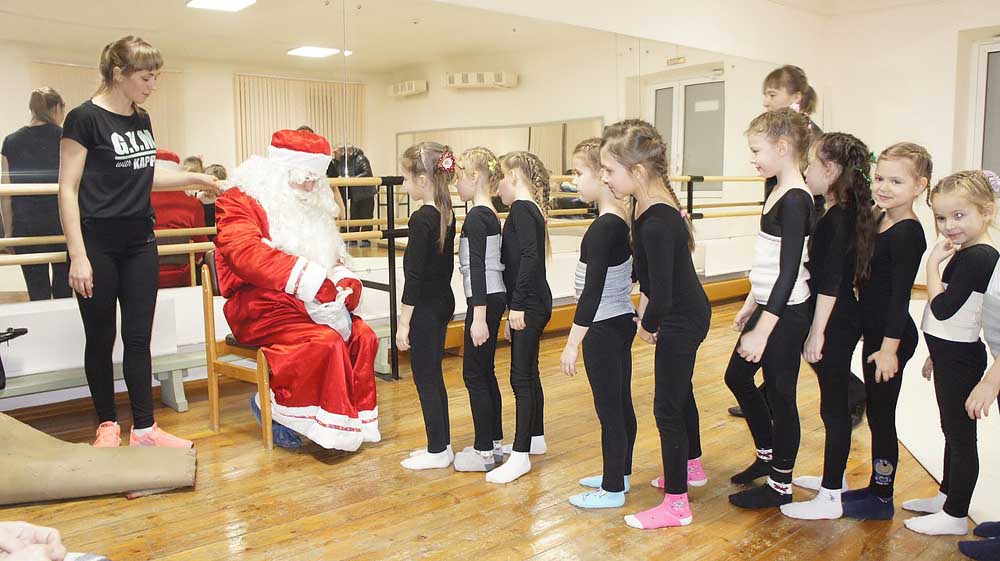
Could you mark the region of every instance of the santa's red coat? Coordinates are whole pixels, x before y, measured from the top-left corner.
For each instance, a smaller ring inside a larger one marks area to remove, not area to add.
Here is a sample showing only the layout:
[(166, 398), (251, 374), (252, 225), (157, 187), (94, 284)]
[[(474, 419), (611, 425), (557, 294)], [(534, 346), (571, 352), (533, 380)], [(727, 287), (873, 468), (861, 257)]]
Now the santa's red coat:
[(263, 240), (270, 239), (267, 213), (258, 201), (236, 188), (230, 188), (217, 200), (217, 264), (219, 287), (226, 300), (224, 312), (234, 336), (243, 343), (262, 347), (271, 369), (272, 411), (274, 420), (304, 435), (323, 447), (354, 451), (363, 441), (379, 441), (374, 368), (374, 359), (378, 344), (376, 335), (360, 317), (353, 316), (351, 337), (346, 343), (340, 334), (329, 326), (316, 324), (307, 313), (303, 301), (297, 297), (310, 282), (320, 287), (313, 298), (322, 303), (336, 300), (337, 287), (352, 289), (353, 294), (347, 298), (346, 307), (353, 311), (361, 299), (361, 281), (342, 265), (329, 272), (317, 264), (271, 247)]
[[(181, 191), (153, 192), (151, 198), (156, 218), (155, 230), (191, 228), (205, 227), (205, 217), (203, 207), (199, 200)], [(177, 256), (165, 256), (160, 258), (159, 288), (163, 288), (192, 286), (190, 265), (186, 254)], [(202, 242), (210, 241), (207, 236), (185, 236), (174, 243), (185, 243), (189, 241)], [(196, 255), (196, 261), (202, 256)], [(169, 243), (173, 240), (165, 240)]]

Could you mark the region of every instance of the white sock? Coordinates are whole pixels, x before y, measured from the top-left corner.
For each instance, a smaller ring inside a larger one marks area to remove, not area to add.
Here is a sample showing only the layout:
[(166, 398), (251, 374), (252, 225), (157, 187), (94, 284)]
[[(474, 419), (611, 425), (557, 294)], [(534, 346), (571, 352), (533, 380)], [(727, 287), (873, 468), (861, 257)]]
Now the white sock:
[(493, 440), (493, 454), (497, 456), (501, 456), (504, 454), (502, 440)]
[(465, 472), (487, 472), (496, 467), (496, 458), (491, 451), (478, 451), (474, 449), (466, 449), (455, 456), (454, 463), (454, 467), (456, 471)]
[[(543, 434), (538, 436), (532, 436), (529, 450), (529, 454), (534, 455), (539, 455), (547, 453), (547, 445)], [(512, 444), (502, 445), (502, 452), (505, 454), (509, 454), (513, 452)]]
[[(413, 457), (429, 453), (427, 448), (421, 448), (413, 450), (409, 453), (408, 457)], [(453, 460), (454, 458), (454, 453), (450, 444), (447, 444), (446, 450)], [(466, 450), (473, 448), (471, 447), (466, 447)]]
[(528, 453), (516, 452), (512, 452), (506, 462), (501, 466), (489, 472), (486, 477), (486, 482), (502, 484), (509, 483), (517, 479), (531, 470), (531, 463)]
[(915, 512), (932, 514), (940, 512), (942, 510), (947, 498), (945, 494), (939, 492), (935, 497), (926, 499), (914, 499), (903, 502), (902, 508), (909, 511)]
[(968, 533), (967, 517), (955, 518), (941, 511), (936, 513), (918, 517), (911, 518), (904, 521), (905, 526), (915, 532), (928, 535), (955, 535), (962, 536)]
[(142, 429), (138, 429), (133, 427), (132, 432), (135, 435), (141, 437), (147, 436), (149, 434), (153, 431), (153, 426), (146, 428)]
[[(818, 476), (801, 476), (793, 479), (793, 485), (805, 489), (815, 491), (819, 491), (822, 486), (822, 477)], [(845, 492), (849, 490), (845, 474), (840, 491)]]
[(840, 490), (832, 490), (821, 487), (818, 493), (812, 500), (795, 502), (789, 504), (781, 505), (780, 510), (786, 516), (797, 519), (808, 520), (838, 519), (843, 515)]
[(449, 467), (454, 459), (454, 455), (449, 446), (446, 450), (438, 453), (426, 453), (409, 456), (400, 463), (405, 469), (415, 470), (436, 469)]

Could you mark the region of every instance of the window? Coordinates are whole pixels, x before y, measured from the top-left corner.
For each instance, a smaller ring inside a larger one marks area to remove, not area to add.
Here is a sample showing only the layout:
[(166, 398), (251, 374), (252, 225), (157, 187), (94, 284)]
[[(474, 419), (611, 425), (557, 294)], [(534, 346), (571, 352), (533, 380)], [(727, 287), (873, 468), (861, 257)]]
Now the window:
[(977, 104), (972, 161), (974, 168), (996, 170), (1000, 169), (1000, 42), (980, 46), (979, 51), (979, 60), (976, 98)]
[[(723, 81), (699, 79), (672, 83), (658, 84), (649, 88), (646, 119), (653, 123), (670, 146), (670, 171), (672, 175), (723, 175), (725, 128), (725, 85)], [(722, 183), (704, 183), (697, 186), (698, 193), (721, 193)]]

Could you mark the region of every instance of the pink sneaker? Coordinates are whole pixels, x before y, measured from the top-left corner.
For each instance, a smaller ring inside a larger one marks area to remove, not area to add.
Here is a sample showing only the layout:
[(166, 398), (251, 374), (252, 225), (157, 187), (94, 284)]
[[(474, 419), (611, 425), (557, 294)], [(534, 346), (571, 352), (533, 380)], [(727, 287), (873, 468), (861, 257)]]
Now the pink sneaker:
[(192, 448), (193, 442), (175, 436), (160, 429), (156, 423), (154, 423), (152, 432), (144, 436), (137, 436), (134, 431), (134, 426), (130, 435), (129, 447), (159, 447), (182, 448)]
[(677, 527), (690, 525), (692, 521), (692, 515), (687, 495), (686, 493), (679, 495), (666, 494), (662, 503), (654, 508), (624, 517), (626, 524), (631, 527), (639, 529), (654, 529), (670, 527)]
[[(707, 475), (703, 468), (700, 457), (696, 459), (689, 460), (687, 465), (688, 479), (688, 486), (693, 487), (701, 487), (706, 485), (708, 481)], [(665, 483), (663, 475), (651, 481), (652, 486), (659, 489), (665, 489)]]
[(100, 424), (96, 432), (96, 438), (92, 447), (105, 448), (112, 448), (120, 446), (121, 442), (120, 433), (120, 426), (115, 422), (106, 421)]

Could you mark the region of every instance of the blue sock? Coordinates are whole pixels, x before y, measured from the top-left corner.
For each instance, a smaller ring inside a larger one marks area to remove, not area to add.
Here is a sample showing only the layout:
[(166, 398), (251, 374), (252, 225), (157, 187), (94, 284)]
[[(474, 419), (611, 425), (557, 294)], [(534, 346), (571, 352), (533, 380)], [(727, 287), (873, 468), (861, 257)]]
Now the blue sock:
[(842, 495), (843, 515), (847, 517), (862, 520), (891, 520), (894, 515), (894, 506), (892, 498), (883, 498), (870, 494), (866, 496), (844, 503)]
[(984, 538), (996, 538), (1000, 537), (1000, 521), (994, 521), (992, 522), (983, 522), (976, 527), (974, 531), (974, 535)]
[(959, 542), (959, 550), (965, 556), (978, 561), (1000, 561), (1000, 540), (996, 539), (987, 539), (983, 540), (963, 541)]
[[(301, 447), (301, 440), (294, 431), (276, 422), (272, 421), (272, 439), (275, 445), (282, 448), (291, 449), (296, 449)], [(261, 413), (254, 396), (250, 396), (250, 403), (251, 410), (258, 424), (262, 424)]]
[[(579, 480), (579, 484), (583, 486), (598, 489), (602, 488), (603, 480), (603, 475), (602, 474), (586, 477)], [(630, 490), (629, 475), (624, 475), (624, 493), (628, 493)]]
[(594, 491), (582, 493), (570, 497), (569, 502), (577, 507), (587, 509), (615, 508), (624, 506), (625, 502), (625, 492), (607, 492), (601, 489)]
[(842, 503), (845, 503), (862, 499), (868, 498), (871, 494), (868, 488), (864, 487), (859, 489), (850, 490), (842, 493), (841, 498)]

